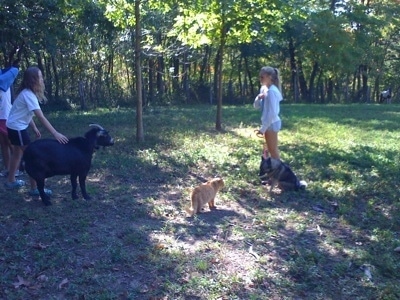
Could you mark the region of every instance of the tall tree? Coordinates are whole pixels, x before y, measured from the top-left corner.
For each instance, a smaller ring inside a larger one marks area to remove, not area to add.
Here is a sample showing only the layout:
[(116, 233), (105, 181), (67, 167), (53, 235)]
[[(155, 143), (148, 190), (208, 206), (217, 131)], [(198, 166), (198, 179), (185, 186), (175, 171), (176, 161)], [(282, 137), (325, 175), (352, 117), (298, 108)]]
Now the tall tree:
[(140, 0), (135, 0), (135, 21), (136, 19), (135, 26), (135, 68), (136, 82), (137, 104), (136, 115), (137, 119), (136, 124), (137, 128), (136, 133), (137, 133), (136, 138), (137, 142), (141, 142), (144, 141), (143, 119), (142, 114), (142, 105), (143, 101), (142, 92), (142, 79), (141, 64), (142, 66), (141, 59), (141, 20), (140, 16), (141, 2)]
[(140, 0), (115, 0), (113, 1), (106, 1), (106, 6), (107, 8), (106, 15), (117, 27), (130, 32), (134, 32), (134, 51), (136, 94), (136, 141), (140, 142), (144, 141), (143, 119), (142, 115), (143, 111), (142, 77), (141, 44), (142, 29), (141, 28), (141, 9), (143, 9)]
[(216, 1), (218, 0), (198, 1), (193, 0), (178, 3), (179, 11), (174, 28), (178, 38), (183, 44), (196, 48), (207, 44), (217, 50), (215, 58), (214, 69), (215, 74), (214, 79), (215, 92), (217, 95), (217, 113), (215, 126), (217, 130), (222, 130), (222, 101), (223, 89), (222, 89), (224, 58), (224, 53), (226, 45), (237, 45), (243, 43), (248, 43), (256, 38), (261, 39), (266, 38), (267, 33), (273, 30), (276, 30), (282, 25), (280, 16), (282, 7), (286, 6), (285, 1), (263, 0), (242, 1), (238, 0)]

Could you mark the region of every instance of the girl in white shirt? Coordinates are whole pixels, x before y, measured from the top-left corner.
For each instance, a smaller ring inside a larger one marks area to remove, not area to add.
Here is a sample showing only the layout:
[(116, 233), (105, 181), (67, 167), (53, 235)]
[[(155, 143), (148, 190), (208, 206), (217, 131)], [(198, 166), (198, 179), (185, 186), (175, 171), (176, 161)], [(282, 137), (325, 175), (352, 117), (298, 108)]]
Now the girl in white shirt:
[[(15, 179), (15, 173), (19, 167), (24, 150), (30, 142), (30, 138), (27, 129), (29, 125), (32, 128), (37, 138), (41, 138), (41, 134), (36, 125), (32, 117), (35, 115), (46, 129), (60, 142), (64, 144), (68, 142), (68, 138), (56, 131), (44, 115), (39, 105), (39, 101), (46, 101), (44, 83), (42, 73), (38, 67), (29, 67), (24, 73), (19, 94), (15, 100), (10, 111), (6, 124), (9, 138), (12, 145), (13, 149), (10, 161), (10, 168), (5, 188), (10, 189), (19, 188), (26, 184), (24, 181)], [(30, 195), (39, 195), (35, 181), (30, 178), (31, 190)], [(50, 190), (45, 191), (50, 194)]]
[(271, 157), (276, 159), (280, 159), (280, 156), (278, 146), (278, 133), (281, 128), (281, 120), (279, 116), (280, 108), (280, 102), (283, 99), (281, 91), (281, 86), (279, 74), (279, 69), (268, 66), (260, 69), (260, 84), (267, 87), (267, 89), (263, 89), (256, 98), (253, 103), (254, 107), (262, 111), (261, 120), (262, 124), (259, 132), (264, 135), (268, 152)]

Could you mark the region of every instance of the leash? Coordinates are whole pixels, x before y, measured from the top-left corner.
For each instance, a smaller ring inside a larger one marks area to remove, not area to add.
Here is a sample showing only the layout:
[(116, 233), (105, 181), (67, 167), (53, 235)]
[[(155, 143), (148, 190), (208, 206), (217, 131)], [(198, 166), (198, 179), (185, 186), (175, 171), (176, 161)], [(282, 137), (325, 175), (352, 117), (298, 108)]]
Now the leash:
[[(263, 157), (266, 159), (269, 155), (267, 145), (265, 141), (263, 143)], [(255, 129), (257, 130), (254, 130), (254, 132), (258, 138), (260, 138), (264, 139), (264, 134), (262, 134), (259, 130)]]
[(254, 130), (255, 133), (258, 138), (264, 138), (264, 136), (260, 131), (256, 129), (257, 130)]

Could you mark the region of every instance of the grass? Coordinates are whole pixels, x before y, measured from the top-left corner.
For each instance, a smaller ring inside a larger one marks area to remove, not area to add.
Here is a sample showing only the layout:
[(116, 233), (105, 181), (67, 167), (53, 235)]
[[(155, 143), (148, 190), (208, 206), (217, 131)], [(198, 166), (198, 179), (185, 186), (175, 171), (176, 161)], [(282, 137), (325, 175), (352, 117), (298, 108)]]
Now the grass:
[[(214, 131), (215, 106), (155, 107), (144, 112), (145, 141), (140, 145), (135, 142), (135, 113), (122, 109), (64, 113), (45, 112), (52, 124), (61, 132), (71, 137), (84, 134), (90, 121), (100, 123), (116, 138), (115, 146), (95, 152), (87, 186), (93, 200), (71, 200), (68, 177), (59, 176), (47, 179), (47, 186), (53, 190), (52, 207), (46, 207), (36, 198), (28, 197), (26, 188), (17, 192), (1, 189), (0, 236), (0, 299), (262, 299), (396, 299), (400, 298), (399, 277), (399, 254), (394, 249), (399, 246), (399, 178), (400, 156), (398, 152), (400, 105), (291, 105), (283, 104), (282, 109), (283, 129), (280, 134), (280, 147), (282, 159), (289, 164), (300, 178), (308, 182), (308, 190), (300, 192), (283, 192), (260, 185), (257, 176), (263, 142), (253, 134), (258, 127), (260, 116), (251, 106), (227, 107), (223, 109), (224, 132)], [(187, 218), (183, 208), (188, 204), (191, 190), (205, 179), (214, 176), (224, 177), (226, 187), (217, 195), (217, 210)]]

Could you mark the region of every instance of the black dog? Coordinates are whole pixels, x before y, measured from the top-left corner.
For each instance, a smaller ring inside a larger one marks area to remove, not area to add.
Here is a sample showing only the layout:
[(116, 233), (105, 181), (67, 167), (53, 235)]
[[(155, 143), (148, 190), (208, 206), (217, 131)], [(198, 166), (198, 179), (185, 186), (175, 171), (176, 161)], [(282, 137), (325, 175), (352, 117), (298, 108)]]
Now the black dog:
[(284, 163), (280, 160), (269, 157), (268, 158), (263, 154), (260, 166), (259, 178), (262, 180), (269, 179), (272, 181), (270, 189), (270, 193), (272, 191), (273, 187), (277, 184), (279, 188), (283, 191), (296, 190), (303, 190), (307, 187), (307, 183), (304, 181), (299, 181), (297, 177), (288, 165)]
[(93, 128), (88, 131), (84, 137), (79, 137), (71, 138), (67, 144), (60, 144), (57, 140), (51, 139), (39, 139), (29, 144), (25, 150), (23, 156), (26, 171), (37, 183), (37, 188), (40, 194), (41, 199), (45, 205), (51, 205), (50, 198), (44, 191), (45, 179), (57, 175), (70, 175), (72, 189), (71, 193), (72, 199), (77, 199), (77, 182), (78, 176), (82, 195), (87, 201), (91, 197), (87, 194), (85, 181), (91, 167), (92, 157), (95, 150), (101, 146), (105, 147), (114, 145), (114, 140), (103, 127), (97, 124), (90, 124)]

